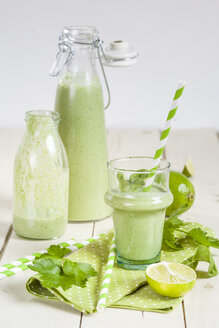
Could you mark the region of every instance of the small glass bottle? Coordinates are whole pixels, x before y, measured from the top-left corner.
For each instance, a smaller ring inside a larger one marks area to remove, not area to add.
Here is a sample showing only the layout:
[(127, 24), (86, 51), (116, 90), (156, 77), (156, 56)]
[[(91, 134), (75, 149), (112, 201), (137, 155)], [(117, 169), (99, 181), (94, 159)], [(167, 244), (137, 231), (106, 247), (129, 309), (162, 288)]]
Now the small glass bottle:
[[(70, 177), (69, 194), (69, 221), (84, 221), (99, 220), (109, 216), (111, 213), (111, 209), (104, 201), (104, 195), (108, 188), (107, 169), (107, 147), (103, 98), (101, 85), (96, 70), (96, 52), (99, 40), (98, 35), (98, 31), (93, 27), (73, 27), (65, 27), (59, 42), (60, 51), (57, 57), (57, 61), (52, 70), (51, 75), (57, 76), (62, 72), (57, 89), (55, 107), (55, 111), (60, 113), (61, 119), (59, 131), (66, 150), (69, 162)], [(61, 55), (67, 58), (63, 67), (59, 71), (57, 68)]]
[(16, 234), (23, 237), (34, 239), (50, 239), (60, 237), (65, 231), (67, 225), (68, 211), (68, 203), (69, 173), (67, 156), (65, 150), (58, 132), (58, 124), (60, 120), (59, 114), (54, 112), (37, 110), (26, 112), (25, 119), (27, 125), (25, 134), (20, 145), (14, 161), (14, 179), (13, 202), (13, 224)]

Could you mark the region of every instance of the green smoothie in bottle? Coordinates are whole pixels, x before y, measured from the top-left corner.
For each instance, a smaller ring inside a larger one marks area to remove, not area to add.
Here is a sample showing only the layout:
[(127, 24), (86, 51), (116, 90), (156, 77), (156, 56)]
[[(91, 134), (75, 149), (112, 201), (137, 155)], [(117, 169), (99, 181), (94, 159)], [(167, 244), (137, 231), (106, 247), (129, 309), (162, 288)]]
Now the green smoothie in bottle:
[(103, 99), (102, 90), (99, 79), (95, 70), (95, 50), (93, 41), (97, 34), (96, 29), (91, 27), (70, 27), (64, 29), (63, 36), (71, 49), (74, 53), (58, 83), (55, 106), (55, 111), (60, 112), (61, 120), (59, 127), (59, 131), (67, 153), (69, 164), (69, 221), (82, 221), (99, 220), (108, 216), (111, 214), (111, 209), (104, 201), (104, 195), (108, 189), (107, 168), (107, 149)]
[(26, 113), (25, 118), (27, 124), (27, 128), (16, 155), (14, 163), (13, 213), (13, 224), (15, 232), (20, 236), (33, 239), (50, 239), (62, 236), (66, 230), (68, 215), (68, 204), (69, 174), (67, 157), (62, 142), (58, 133), (59, 114), (54, 112), (37, 110), (39, 111), (31, 111)]

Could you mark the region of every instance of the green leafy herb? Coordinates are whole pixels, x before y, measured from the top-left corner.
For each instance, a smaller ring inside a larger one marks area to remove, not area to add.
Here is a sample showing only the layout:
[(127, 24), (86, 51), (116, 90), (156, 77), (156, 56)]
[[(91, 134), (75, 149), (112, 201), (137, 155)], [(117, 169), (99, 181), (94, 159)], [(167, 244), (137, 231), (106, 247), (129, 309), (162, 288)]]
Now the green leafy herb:
[(183, 262), (185, 264), (190, 266), (195, 269), (200, 261), (203, 261), (209, 263), (208, 274), (211, 277), (215, 276), (218, 273), (216, 265), (211, 254), (210, 247), (219, 248), (219, 239), (209, 236), (207, 232), (198, 227), (190, 229), (190, 222), (185, 222), (178, 218), (177, 213), (181, 213), (181, 209), (179, 209), (170, 216), (170, 217), (165, 219), (164, 229), (163, 234), (163, 243), (171, 249), (179, 250), (184, 248), (183, 241), (187, 238), (191, 239), (197, 246), (195, 254)]
[(86, 285), (87, 280), (89, 277), (96, 276), (96, 272), (89, 264), (77, 262), (71, 262), (70, 260), (66, 260), (63, 266), (63, 272), (68, 276), (74, 276), (75, 278), (74, 284), (81, 287), (85, 287)]
[(209, 247), (203, 245), (199, 245), (201, 246), (198, 246), (195, 252), (195, 254), (183, 262), (184, 264), (188, 265), (194, 269), (196, 269), (197, 265), (198, 265), (199, 261), (203, 261), (209, 263), (208, 271), (208, 275), (211, 277), (217, 276), (218, 272), (216, 265), (214, 261), (211, 253)]
[(169, 217), (170, 218), (175, 217), (183, 213), (187, 210), (188, 206), (188, 203), (184, 203), (184, 204), (174, 211), (173, 211)]
[(67, 248), (62, 248), (58, 245), (51, 245), (47, 251), (48, 254), (58, 258), (63, 258), (63, 257), (71, 252), (71, 250)]
[(165, 221), (163, 233), (163, 242), (169, 247), (175, 250), (178, 250), (183, 248), (184, 247), (180, 244), (180, 240), (178, 239), (177, 230), (175, 229), (178, 229), (183, 226), (184, 226), (184, 222), (181, 220), (176, 216), (172, 216), (168, 218)]
[(130, 185), (127, 179), (125, 179), (124, 175), (122, 173), (118, 173), (117, 176), (117, 178), (119, 182), (119, 187), (122, 192), (126, 192), (129, 191), (130, 187)]
[(82, 274), (86, 275), (87, 278), (94, 276), (96, 276), (96, 271), (88, 264), (87, 263), (73, 262), (69, 260), (66, 260), (63, 266), (63, 270), (66, 275), (74, 275), (72, 274), (78, 275), (82, 275)]
[(127, 191), (133, 192), (137, 192), (146, 191), (144, 190), (145, 186), (145, 180), (153, 175), (153, 173), (137, 173), (140, 172), (149, 172), (145, 169), (141, 169), (132, 174), (128, 179), (125, 178), (123, 173), (119, 173), (117, 174), (117, 178), (119, 182), (119, 187), (122, 192), (129, 192)]
[(61, 267), (62, 261), (62, 259), (51, 255), (47, 253), (46, 253), (42, 254), (43, 255), (37, 257), (35, 260), (34, 264), (35, 263), (37, 263), (36, 259), (37, 261), (37, 259), (41, 259), (40, 260), (44, 258), (47, 259), (51, 259), (53, 263), (54, 263), (60, 267)]
[[(148, 191), (148, 187), (145, 187), (145, 181), (149, 178), (155, 175), (155, 171), (151, 170), (142, 169), (140, 170), (136, 170), (136, 173), (133, 173), (128, 179), (124, 177), (124, 173), (119, 173), (117, 174), (117, 178), (119, 182), (119, 185), (120, 191), (125, 192), (129, 192), (127, 191), (134, 192), (143, 192)], [(161, 184), (165, 186), (166, 184), (166, 178), (164, 174), (157, 174), (155, 177), (154, 182)], [(146, 172), (147, 173), (142, 173), (142, 172)]]
[(47, 258), (40, 258), (36, 259), (33, 263), (33, 265), (29, 265), (29, 267), (31, 270), (39, 272), (41, 274), (48, 274), (55, 275), (60, 273), (61, 271), (59, 266), (49, 257)]
[(47, 288), (60, 287), (64, 290), (69, 289), (73, 285), (84, 288), (86, 285), (88, 279), (97, 275), (97, 273), (94, 269), (90, 264), (77, 262), (73, 262), (68, 259), (62, 258), (67, 254), (72, 251), (67, 248), (62, 248), (58, 245), (53, 245), (48, 248), (47, 252), (39, 256), (34, 260), (32, 265), (29, 265), (29, 268), (36, 271), (40, 274), (40, 279), (42, 286)]
[(208, 246), (210, 247), (219, 248), (219, 239), (212, 237), (207, 235), (207, 232), (204, 231), (199, 227), (193, 229), (188, 232), (188, 236), (194, 240), (196, 242), (202, 245)]

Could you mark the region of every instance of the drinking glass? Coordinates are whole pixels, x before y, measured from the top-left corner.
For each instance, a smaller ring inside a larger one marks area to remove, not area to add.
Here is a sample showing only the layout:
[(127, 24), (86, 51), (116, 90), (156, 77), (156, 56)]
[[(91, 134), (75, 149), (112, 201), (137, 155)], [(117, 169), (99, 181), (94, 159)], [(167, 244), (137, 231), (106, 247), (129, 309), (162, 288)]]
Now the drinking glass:
[[(113, 208), (113, 220), (115, 232), (117, 259), (118, 265), (126, 269), (137, 270), (143, 270), (150, 264), (159, 262), (162, 243), (163, 229), (166, 209), (172, 202), (173, 198), (169, 188), (169, 173), (170, 163), (163, 159), (155, 170), (153, 167), (154, 162), (152, 157), (127, 157), (113, 160), (108, 163), (108, 169), (109, 189), (105, 196), (105, 201)], [(151, 186), (147, 188), (146, 180), (153, 177)]]

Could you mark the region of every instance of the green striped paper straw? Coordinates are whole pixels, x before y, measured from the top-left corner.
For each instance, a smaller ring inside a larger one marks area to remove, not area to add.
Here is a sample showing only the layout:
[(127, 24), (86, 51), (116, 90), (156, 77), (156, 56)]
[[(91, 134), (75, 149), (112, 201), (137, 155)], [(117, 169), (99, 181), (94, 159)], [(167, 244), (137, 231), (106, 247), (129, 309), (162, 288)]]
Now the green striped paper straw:
[(115, 254), (116, 247), (115, 242), (115, 238), (113, 235), (113, 237), (110, 248), (106, 269), (104, 276), (103, 281), (98, 299), (97, 307), (97, 311), (99, 312), (103, 311), (106, 305), (106, 302), (108, 294), (109, 288), (112, 272), (113, 267), (116, 255)]
[[(47, 252), (47, 250), (42, 250), (27, 256), (23, 257), (4, 265), (0, 266), (0, 280), (14, 275), (20, 272), (24, 271), (28, 269), (28, 265), (31, 264), (35, 257)], [(63, 247), (67, 247), (72, 251), (74, 251), (83, 247), (97, 240), (105, 234), (101, 234), (96, 237), (89, 238), (84, 241), (80, 242), (76, 242), (74, 238), (71, 239), (66, 242), (64, 242), (57, 244)]]
[[(151, 170), (152, 172), (157, 169), (161, 158), (171, 129), (173, 121), (175, 117), (178, 107), (180, 98), (181, 98), (185, 86), (185, 82), (180, 82), (179, 81), (178, 86), (176, 91), (167, 117), (165, 126), (161, 134), (160, 140), (154, 156), (153, 163), (153, 167)], [(154, 174), (146, 180), (145, 185), (144, 191), (149, 191), (154, 180), (155, 175)]]

